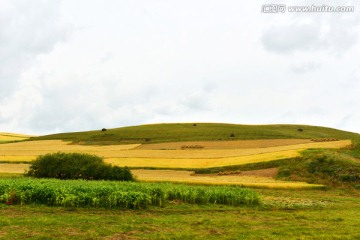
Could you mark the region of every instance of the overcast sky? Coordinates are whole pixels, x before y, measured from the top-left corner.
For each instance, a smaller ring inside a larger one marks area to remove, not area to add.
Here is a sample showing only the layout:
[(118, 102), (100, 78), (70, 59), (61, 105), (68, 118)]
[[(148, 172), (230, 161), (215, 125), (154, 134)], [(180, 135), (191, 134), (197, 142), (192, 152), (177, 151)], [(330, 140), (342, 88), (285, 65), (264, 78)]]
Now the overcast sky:
[(76, 0), (0, 0), (0, 132), (12, 132), (38, 134), (111, 128), (149, 123), (174, 122), (219, 122), (245, 124), (267, 124), (282, 123), (318, 125), (360, 132), (360, 1), (334, 1), (326, 0), (290, 1), (292, 5), (337, 5), (355, 6), (355, 11), (350, 13), (261, 13), (262, 5), (271, 2), (263, 0), (250, 1), (228, 0)]

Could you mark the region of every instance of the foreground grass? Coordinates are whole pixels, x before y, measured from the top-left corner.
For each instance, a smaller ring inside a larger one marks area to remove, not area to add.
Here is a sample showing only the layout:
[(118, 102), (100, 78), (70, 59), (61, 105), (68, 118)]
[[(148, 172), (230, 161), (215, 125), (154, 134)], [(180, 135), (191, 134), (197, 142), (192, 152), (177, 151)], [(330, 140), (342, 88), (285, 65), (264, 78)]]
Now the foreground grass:
[(145, 210), (111, 210), (107, 209), (50, 207), (37, 205), (23, 206), (8, 206), (0, 203), (0, 238), (5, 239), (356, 239), (360, 238), (358, 227), (360, 223), (360, 209), (359, 192), (344, 190), (321, 191), (317, 190), (306, 191), (278, 190), (263, 189), (258, 191), (267, 202), (261, 207), (236, 207), (216, 205), (191, 205), (177, 201), (173, 202), (162, 208), (156, 207), (151, 207)]

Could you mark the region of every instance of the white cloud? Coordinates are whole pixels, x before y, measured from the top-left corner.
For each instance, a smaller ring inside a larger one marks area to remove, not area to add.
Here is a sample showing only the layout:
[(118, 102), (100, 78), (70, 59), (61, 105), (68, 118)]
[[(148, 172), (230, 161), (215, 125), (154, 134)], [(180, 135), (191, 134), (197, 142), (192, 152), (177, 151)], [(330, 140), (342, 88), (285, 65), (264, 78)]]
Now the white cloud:
[(2, 1), (0, 18), (0, 51), (5, 54), (0, 59), (1, 88), (0, 93), (0, 128), (9, 131), (41, 134), (46, 133), (97, 129), (158, 122), (190, 122), (277, 123), (299, 123), (330, 126), (359, 132), (357, 106), (359, 85), (356, 62), (359, 49), (359, 25), (354, 19), (354, 15), (336, 14), (320, 15), (262, 15), (260, 2), (242, 3), (238, 1), (106, 1), (75, 1), (65, 0), (51, 2), (39, 1), (31, 4), (26, 2)]

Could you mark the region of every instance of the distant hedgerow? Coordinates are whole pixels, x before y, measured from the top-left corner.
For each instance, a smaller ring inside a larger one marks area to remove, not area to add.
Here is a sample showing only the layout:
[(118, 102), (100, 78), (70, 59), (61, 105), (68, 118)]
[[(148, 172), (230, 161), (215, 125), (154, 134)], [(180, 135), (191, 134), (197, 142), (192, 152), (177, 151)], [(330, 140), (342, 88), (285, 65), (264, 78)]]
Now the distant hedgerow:
[(33, 161), (27, 174), (29, 176), (40, 178), (76, 179), (97, 180), (110, 180), (133, 181), (134, 179), (129, 169), (110, 165), (105, 163), (101, 157), (94, 155), (83, 153), (67, 153), (60, 152), (56, 153), (52, 153), (40, 156), (37, 159)]

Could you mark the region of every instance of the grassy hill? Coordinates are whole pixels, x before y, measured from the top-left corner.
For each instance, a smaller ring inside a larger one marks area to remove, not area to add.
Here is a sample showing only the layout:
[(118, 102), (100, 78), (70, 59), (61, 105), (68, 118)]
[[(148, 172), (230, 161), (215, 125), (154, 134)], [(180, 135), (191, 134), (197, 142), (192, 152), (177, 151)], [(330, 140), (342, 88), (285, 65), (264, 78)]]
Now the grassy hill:
[(170, 124), (154, 124), (108, 129), (105, 131), (98, 130), (92, 131), (55, 134), (31, 138), (34, 140), (50, 140), (57, 139), (71, 141), (75, 143), (90, 144), (112, 144), (135, 143), (154, 143), (165, 142), (188, 141), (203, 141), (249, 139), (263, 139), (310, 138), (326, 138), (349, 139), (360, 139), (360, 135), (356, 133), (348, 132), (330, 128), (304, 125), (288, 125), (284, 124), (272, 125), (244, 125), (216, 123), (174, 123)]

